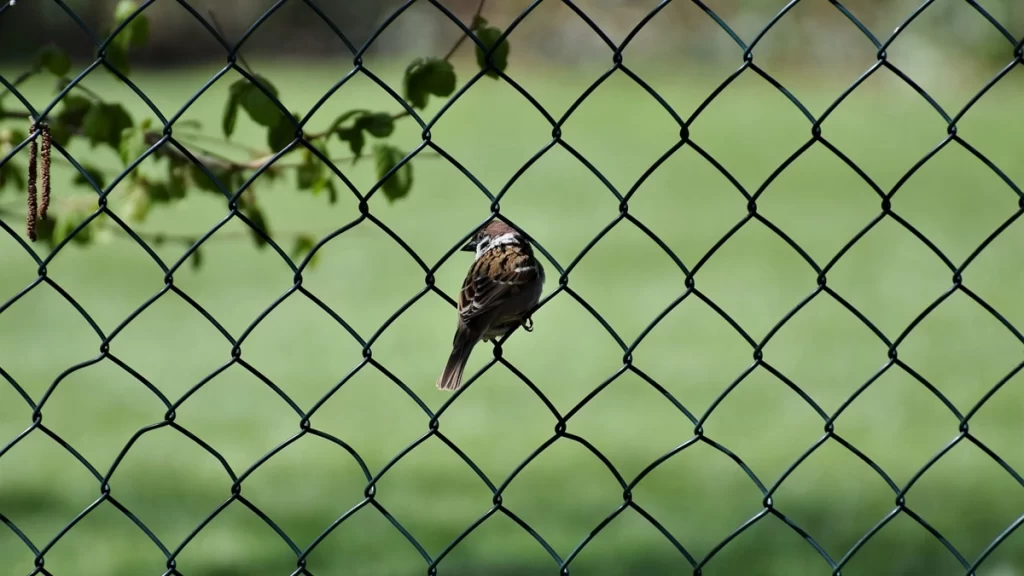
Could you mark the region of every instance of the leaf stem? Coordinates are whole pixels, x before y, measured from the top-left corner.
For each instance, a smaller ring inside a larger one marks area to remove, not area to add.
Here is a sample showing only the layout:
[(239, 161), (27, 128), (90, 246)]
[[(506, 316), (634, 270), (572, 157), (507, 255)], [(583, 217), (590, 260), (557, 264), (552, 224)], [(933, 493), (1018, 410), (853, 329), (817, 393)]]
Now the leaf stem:
[[(460, 48), (463, 43), (469, 36), (463, 33), (444, 57), (444, 61), (449, 61), (453, 56), (456, 51)], [(480, 0), (472, 21), (471, 22), (471, 27), (473, 21), (475, 21), (481, 16), (486, 0)]]
[[(442, 59), (448, 63), (468, 37), (466, 33), (459, 36), (459, 37), (448, 51)], [(311, 141), (325, 137), (330, 136), (330, 132), (320, 132), (306, 135), (306, 139)], [(481, 16), (483, 10), (487, 0), (480, 0), (471, 23)], [(398, 120), (410, 116), (409, 110), (404, 109), (391, 115), (392, 120)]]

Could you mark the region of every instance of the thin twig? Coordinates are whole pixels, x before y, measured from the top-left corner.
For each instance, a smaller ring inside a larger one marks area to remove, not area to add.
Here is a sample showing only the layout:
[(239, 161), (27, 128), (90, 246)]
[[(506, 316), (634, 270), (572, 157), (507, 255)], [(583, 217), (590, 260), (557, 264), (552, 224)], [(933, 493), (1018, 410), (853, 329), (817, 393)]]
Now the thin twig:
[(176, 128), (174, 134), (179, 135), (191, 140), (203, 140), (211, 143), (228, 146), (247, 153), (253, 156), (264, 153), (260, 149), (253, 147), (231, 140), (227, 140), (207, 134), (197, 132), (193, 132)]
[[(163, 243), (170, 243), (190, 246), (194, 244), (202, 234), (189, 235), (188, 234), (143, 231), (133, 230), (142, 240), (156, 244)], [(206, 241), (204, 245), (215, 239), (217, 241), (251, 239), (251, 232), (247, 230), (222, 230)], [(285, 240), (293, 240), (303, 236), (311, 236), (322, 237), (328, 235), (330, 231), (317, 235), (309, 232), (290, 230), (285, 231), (275, 231), (269, 236), (276, 241)], [(112, 226), (111, 229), (120, 236), (130, 237), (120, 226)]]
[[(188, 141), (189, 135), (184, 138), (176, 138), (174, 139), (205, 165), (216, 167), (222, 170), (241, 170), (243, 165), (222, 154), (204, 147), (194, 142)], [(191, 162), (188, 156), (173, 146), (165, 145), (156, 153), (173, 156), (183, 161)], [(151, 131), (144, 134), (143, 138), (148, 146), (152, 146), (164, 137), (161, 132)]]
[[(0, 120), (9, 119), (27, 120), (32, 118), (31, 114), (26, 111), (18, 111), (0, 110)], [(74, 88), (81, 91), (97, 102), (104, 102), (103, 98), (95, 92), (80, 83), (76, 84)], [(4, 94), (0, 94), (0, 100), (9, 93), (9, 91)], [(22, 75), (19, 79), (26, 76), (26, 74), (30, 75), (35, 72), (31, 72)], [(61, 82), (67, 82), (67, 78), (62, 78)], [(17, 78), (14, 84), (17, 84), (18, 80)]]
[[(104, 98), (97, 93), (86, 86), (80, 82), (74, 86), (74, 89), (80, 90), (98, 102), (104, 102)], [(61, 78), (60, 82), (65, 86), (70, 82), (67, 78)]]
[[(466, 34), (462, 33), (442, 59), (448, 63), (469, 36)], [(481, 16), (483, 10), (487, 0), (480, 0), (471, 23)], [(410, 112), (406, 109), (404, 109), (391, 115), (392, 120), (398, 120), (410, 116)], [(307, 135), (307, 139), (311, 140), (331, 135), (328, 133), (316, 133)]]
[[(133, 229), (136, 235), (144, 241), (156, 244), (163, 243), (173, 243), (191, 247), (203, 234), (188, 235), (190, 234), (143, 231)], [(203, 244), (207, 244), (213, 241), (247, 239), (251, 238), (249, 231), (241, 230), (221, 230)], [(305, 236), (323, 237), (331, 232), (327, 231), (319, 234), (303, 231), (287, 230), (285, 231), (275, 231), (271, 236), (276, 240), (292, 240)], [(0, 206), (0, 218), (6, 221), (16, 219), (19, 215), (13, 210)], [(126, 238), (132, 237), (119, 226), (115, 225), (104, 226), (119, 236)]]
[[(21, 74), (11, 82), (12, 87), (16, 87), (41, 71), (37, 66)], [(0, 95), (0, 100), (1, 100), (12, 92), (5, 87), (4, 91)]]
[[(466, 34), (462, 34), (442, 60), (448, 61), (452, 58), (454, 54), (468, 37)], [(481, 16), (486, 0), (480, 0), (477, 9), (471, 22), (470, 26)]]
[[(191, 247), (203, 234), (189, 234), (132, 230), (144, 241), (155, 243), (174, 243)], [(305, 236), (314, 236), (319, 238), (328, 235), (330, 231), (317, 234), (312, 232), (293, 230), (276, 231), (270, 236), (276, 240), (292, 240)], [(207, 244), (213, 241), (246, 239), (251, 238), (249, 230), (222, 230), (205, 242)], [(5, 206), (0, 206), (0, 219), (11, 222), (24, 216), (16, 211), (18, 210)], [(125, 238), (132, 237), (118, 225), (107, 225), (106, 228)]]
[[(207, 150), (193, 143), (181, 142), (196, 158), (208, 168), (214, 168), (225, 171), (251, 171), (258, 170), (271, 159), (274, 155), (267, 156), (247, 161), (237, 161), (223, 156), (215, 152)], [(271, 171), (285, 170), (300, 167), (304, 163), (278, 161), (267, 169)], [(161, 153), (172, 155), (182, 160), (191, 161), (186, 155), (176, 148), (165, 146), (161, 148)], [(330, 162), (337, 164), (348, 164), (353, 163), (358, 159), (354, 156), (343, 157), (330, 159)], [(156, 132), (146, 133), (147, 144), (152, 145), (161, 138), (163, 134)], [(422, 152), (419, 156), (430, 157), (440, 157), (437, 153)], [(199, 154), (194, 153), (193, 149), (198, 150)]]

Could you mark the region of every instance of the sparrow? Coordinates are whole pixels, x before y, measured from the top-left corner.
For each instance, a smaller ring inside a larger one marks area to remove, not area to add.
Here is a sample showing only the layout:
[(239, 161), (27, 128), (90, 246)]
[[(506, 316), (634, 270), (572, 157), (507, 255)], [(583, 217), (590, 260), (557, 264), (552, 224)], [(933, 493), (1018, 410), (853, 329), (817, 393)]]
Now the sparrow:
[(437, 383), (439, 390), (454, 391), (460, 388), (465, 366), (475, 345), (482, 340), (494, 341), (519, 326), (531, 326), (529, 315), (540, 299), (545, 276), (541, 263), (534, 255), (528, 240), (519, 232), (504, 222), (496, 219), (475, 234), (461, 250), (475, 253), (475, 259), (463, 283), (458, 300), (458, 321), (451, 354)]

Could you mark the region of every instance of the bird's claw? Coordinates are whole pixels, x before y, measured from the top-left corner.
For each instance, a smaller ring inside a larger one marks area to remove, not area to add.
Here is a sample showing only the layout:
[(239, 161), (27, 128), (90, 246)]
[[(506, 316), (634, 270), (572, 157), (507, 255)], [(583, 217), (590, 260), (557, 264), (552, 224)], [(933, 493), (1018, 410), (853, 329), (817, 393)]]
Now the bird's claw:
[(533, 322), (532, 317), (526, 317), (522, 323), (523, 329), (527, 332), (532, 332), (534, 327), (534, 323)]

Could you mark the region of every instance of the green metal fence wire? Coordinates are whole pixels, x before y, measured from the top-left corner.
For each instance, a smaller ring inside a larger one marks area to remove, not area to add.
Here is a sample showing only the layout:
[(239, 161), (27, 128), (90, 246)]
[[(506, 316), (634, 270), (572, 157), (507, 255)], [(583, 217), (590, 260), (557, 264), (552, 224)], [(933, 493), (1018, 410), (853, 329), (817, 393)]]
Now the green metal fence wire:
[[(192, 540), (227, 507), (237, 502), (251, 510), (277, 533), (297, 557), (293, 575), (312, 575), (306, 560), (327, 536), (359, 510), (372, 507), (392, 524), (422, 557), (427, 575), (439, 574), (438, 564), (487, 518), (500, 514), (510, 518), (550, 553), (553, 570), (568, 576), (574, 559), (617, 515), (631, 508), (653, 525), (696, 575), (736, 537), (770, 515), (781, 520), (819, 554), (832, 574), (838, 576), (854, 555), (886, 525), (902, 515), (922, 526), (952, 555), (969, 576), (1024, 522), (1024, 515), (1009, 525), (976, 558), (968, 558), (908, 505), (908, 495), (917, 481), (955, 446), (965, 442), (977, 446), (1024, 488), (1023, 477), (969, 431), (971, 419), (1002, 385), (1024, 367), (1021, 362), (963, 414), (945, 396), (899, 357), (899, 346), (922, 321), (956, 291), (976, 301), (1024, 343), (1024, 337), (1006, 318), (963, 283), (964, 271), (986, 247), (1024, 213), (1024, 193), (1004, 172), (958, 134), (957, 124), (986, 92), (1024, 61), (1024, 39), (1017, 39), (975, 0), (964, 0), (1005, 38), (1005, 65), (960, 111), (948, 111), (887, 58), (887, 49), (935, 0), (925, 0), (887, 37), (878, 37), (838, 0), (828, 0), (876, 48), (876, 60), (819, 116), (814, 116), (791, 92), (756, 63), (757, 44), (802, 0), (791, 0), (747, 42), (701, 0), (675, 0), (695, 4), (736, 43), (739, 66), (685, 119), (624, 62), (623, 51), (643, 28), (674, 0), (661, 1), (617, 44), (572, 0), (535, 0), (503, 31), (504, 40), (543, 2), (561, 2), (601, 38), (610, 55), (610, 66), (557, 119), (514, 79), (491, 65), (490, 69), (534, 107), (551, 126), (551, 138), (496, 192), (489, 189), (431, 139), (433, 125), (489, 71), (481, 70), (460, 88), (433, 118), (424, 118), (363, 64), (363, 56), (385, 28), (414, 3), (432, 5), (483, 50), (488, 48), (440, 0), (407, 0), (390, 15), (361, 47), (352, 43), (312, 0), (302, 0), (336, 33), (353, 56), (353, 67), (296, 124), (296, 138), (235, 190), (226, 189), (174, 136), (174, 124), (216, 80), (233, 70), (252, 81), (251, 73), (238, 64), (241, 45), (288, 0), (277, 0), (233, 46), (185, 0), (177, 0), (227, 52), (227, 64), (169, 118), (136, 85), (105, 62), (106, 47), (130, 18), (103, 40), (62, 0), (51, 0), (90, 36), (98, 57), (47, 106), (37, 110), (1, 75), (0, 82), (22, 102), (36, 123), (44, 121), (65, 94), (96, 68), (106, 67), (146, 103), (163, 125), (163, 136), (106, 188), (96, 187), (98, 209), (42, 259), (4, 221), (0, 225), (38, 263), (38, 278), (0, 306), (0, 313), (43, 283), (62, 295), (92, 327), (100, 341), (97, 357), (65, 369), (36, 400), (0, 367), (0, 375), (33, 410), (26, 429), (0, 448), (0, 458), (30, 434), (43, 434), (54, 440), (83, 465), (97, 481), (97, 498), (48, 541), (33, 541), (0, 510), (0, 521), (18, 537), (36, 558), (31, 575), (47, 574), (46, 557), (55, 544), (104, 501), (110, 503), (143, 532), (166, 558), (165, 576), (180, 575), (177, 558)], [(317, 149), (302, 138), (302, 127), (339, 87), (361, 74), (389, 93), (422, 129), (421, 141), (391, 172), (426, 150), (436, 152), (470, 180), (489, 203), (492, 218), (502, 218), (500, 202), (519, 177), (548, 151), (560, 146), (596, 176), (619, 205), (619, 214), (567, 264), (558, 263), (542, 245), (534, 245), (557, 269), (558, 286), (541, 301), (541, 307), (556, 297), (575, 299), (603, 326), (622, 350), (622, 366), (564, 414), (502, 354), (501, 341), (494, 346), (493, 357), (435, 412), (373, 356), (373, 345), (396, 319), (428, 293), (436, 293), (454, 306), (454, 301), (436, 286), (434, 274), (463, 242), (459, 242), (431, 266), (369, 210), (369, 201), (383, 184), (383, 179), (362, 194)], [(320, 157), (345, 183), (358, 202), (359, 216), (319, 241), (317, 249), (357, 225), (366, 224), (380, 228), (417, 262), (425, 276), (423, 287), (369, 336), (361, 335), (303, 285), (303, 274), (313, 254), (296, 262), (239, 210), (238, 198), (278, 157), (299, 146)], [(161, 428), (172, 428), (215, 457), (231, 479), (231, 494), (179, 543), (163, 542), (111, 492), (110, 480), (124, 457), (143, 435)], [(761, 508), (702, 557), (696, 557), (632, 496), (634, 488), (661, 464), (700, 442), (730, 457), (763, 495)], [(892, 209), (892, 200), (909, 178), (944, 148), (957, 145), (982, 161), (1018, 196), (1018, 208), (961, 263), (955, 263), (914, 226)], [(821, 124), (861, 84), (884, 69), (901, 79), (935, 110), (947, 127), (946, 135), (887, 191), (825, 137)], [(118, 182), (161, 146), (172, 146), (191, 158), (222, 189), (227, 214), (173, 263), (168, 264), (107, 207), (107, 196)], [(951, 276), (950, 286), (895, 337), (888, 336), (829, 285), (828, 273), (871, 229), (887, 218), (909, 231), (944, 263)], [(758, 200), (771, 183), (814, 144), (821, 144), (847, 165), (878, 195), (879, 212), (827, 262), (819, 262), (758, 210)], [(847, 309), (883, 343), (888, 351), (885, 363), (831, 414), (767, 361), (762, 350), (779, 330), (815, 298), (831, 298)], [(358, 464), (367, 483), (361, 501), (329, 525), (316, 539), (303, 548), (242, 493), (245, 480), (277, 453), (308, 434), (324, 438), (344, 450)], [(780, 92), (807, 118), (809, 139), (778, 166), (756, 190), (748, 190), (691, 137), (688, 130), (715, 98), (742, 74), (761, 76)], [(954, 437), (903, 485), (897, 484), (882, 468), (835, 431), (835, 420), (875, 381), (890, 370), (904, 370), (945, 405), (960, 423)], [(601, 461), (622, 489), (621, 501), (567, 556), (560, 556), (537, 531), (503, 504), (503, 493), (513, 479), (558, 440), (577, 442)], [(738, 231), (756, 220), (786, 242), (817, 275), (810, 292), (758, 341), (697, 287), (700, 268)], [(659, 322), (685, 299), (699, 299), (721, 316), (749, 344), (753, 361), (718, 396), (703, 414), (694, 414), (633, 362), (633, 353)], [(337, 322), (362, 346), (363, 359), (307, 411), (302, 408), (242, 357), (246, 337), (280, 303), (298, 295), (309, 299)], [(893, 508), (840, 557), (831, 557), (819, 543), (775, 504), (773, 495), (797, 467), (827, 442), (841, 446), (871, 467), (893, 491)], [(594, 90), (616, 72), (624, 73), (661, 105), (679, 127), (679, 139), (623, 193), (562, 137), (562, 127)], [(722, 174), (746, 201), (746, 214), (701, 258), (688, 266), (630, 211), (630, 201), (646, 179), (683, 146), (691, 148)], [(239, 335), (233, 335), (175, 284), (174, 273), (213, 233), (236, 218), (260, 233), (294, 273), (294, 282)], [(678, 297), (652, 320), (633, 342), (626, 342), (569, 284), (570, 273), (613, 227), (633, 225), (657, 244), (686, 276)], [(432, 556), (378, 500), (378, 484), (395, 464), (433, 436), (444, 443), (473, 470), (492, 495), (492, 506), (438, 554)], [(70, 374), (106, 359), (113, 362), (148, 388), (167, 409), (162, 421), (136, 431), (107, 471), (99, 470), (44, 423), (45, 405), (55, 390)], [(557, 421), (553, 433), (505, 478), (492, 480), (441, 430), (439, 418), (480, 376), (498, 363), (512, 372), (541, 400)], [(740, 458), (704, 433), (704, 424), (722, 401), (758, 367), (768, 370), (793, 390), (822, 418), (823, 433), (818, 439), (771, 484), (762, 480)], [(105, 213), (151, 256), (164, 273), (164, 286), (110, 332), (103, 332), (85, 309), (48, 275), (47, 265), (91, 220)], [(192, 395), (220, 373), (236, 365), (248, 370), (284, 400), (299, 417), (294, 435), (240, 472), (233, 469), (214, 448), (176, 423), (176, 410)], [(143, 311), (171, 291), (202, 314), (222, 334), (230, 349), (230, 360), (190, 388), (180, 399), (169, 398), (109, 350), (111, 341)], [(568, 421), (612, 382), (629, 371), (661, 393), (693, 426), (693, 436), (649, 464), (634, 478), (627, 480), (595, 445), (569, 431)], [(383, 373), (424, 412), (425, 432), (379, 470), (371, 471), (355, 448), (310, 424), (312, 415), (355, 374), (369, 366)], [(41, 133), (38, 129), (0, 161), (0, 167)], [(64, 149), (54, 143), (55, 149), (80, 171), (85, 169)], [(156, 0), (147, 0), (133, 18)], [(0, 6), (0, 15), (15, 5)], [(283, 112), (286, 108), (268, 92)]]

